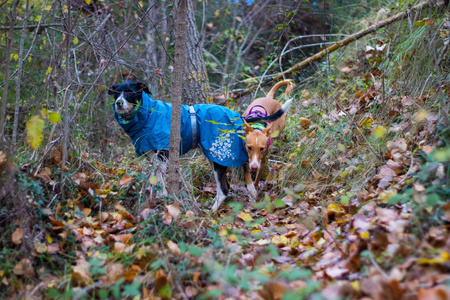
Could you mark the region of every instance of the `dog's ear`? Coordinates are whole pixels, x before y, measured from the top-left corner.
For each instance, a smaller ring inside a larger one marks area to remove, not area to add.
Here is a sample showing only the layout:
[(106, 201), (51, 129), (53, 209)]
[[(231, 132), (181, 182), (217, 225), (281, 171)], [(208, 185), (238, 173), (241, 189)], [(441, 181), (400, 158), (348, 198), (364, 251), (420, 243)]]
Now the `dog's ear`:
[(114, 95), (117, 91), (117, 89), (119, 85), (117, 84), (114, 85), (108, 88), (108, 94), (110, 95)]
[(274, 123), (269, 123), (266, 127), (262, 132), (264, 134), (268, 136), (269, 136), (269, 132), (273, 124)]
[(244, 128), (244, 131), (245, 135), (246, 135), (254, 130), (252, 126), (247, 123), (245, 119), (243, 119), (244, 125), (243, 124)]
[(143, 83), (139, 82), (136, 84), (139, 91), (144, 92), (150, 95), (151, 95), (151, 93), (147, 85)]

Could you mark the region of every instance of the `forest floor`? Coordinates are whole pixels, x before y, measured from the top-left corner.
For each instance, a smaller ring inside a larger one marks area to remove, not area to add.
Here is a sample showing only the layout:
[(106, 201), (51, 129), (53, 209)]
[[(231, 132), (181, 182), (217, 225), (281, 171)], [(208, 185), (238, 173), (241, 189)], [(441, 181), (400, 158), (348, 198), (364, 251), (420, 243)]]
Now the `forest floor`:
[[(427, 88), (424, 76), (403, 86), (392, 64), (372, 64), (367, 69), (336, 63), (337, 55), (329, 59), (335, 66), (320, 73), (326, 80), (325, 87), (298, 88), (294, 91), (296, 103), (288, 114), (287, 126), (282, 139), (273, 146), (266, 178), (259, 188), (261, 196), (256, 203), (250, 202), (239, 172), (231, 171), (231, 194), (216, 215), (208, 209), (216, 191), (208, 162), (199, 155), (183, 160), (182, 189), (177, 197), (157, 197), (159, 185), (148, 161), (132, 158), (131, 144), (119, 161), (102, 162), (86, 147), (77, 147), (77, 157), (71, 157), (70, 169), (62, 170), (66, 177), (64, 201), (54, 201), (61, 176), (61, 154), (56, 147), (36, 161), (18, 166), (0, 151), (0, 166), (6, 195), (17, 195), (1, 208), (10, 225), (1, 235), (3, 248), (0, 252), (0, 297), (15, 299), (214, 299), (444, 299), (450, 299), (450, 206), (448, 125), (444, 111), (450, 96), (450, 80), (447, 75), (434, 75)], [(362, 61), (387, 57), (385, 42), (373, 43), (353, 56)], [(395, 53), (402, 72), (417, 75), (405, 49), (403, 54)], [(425, 24), (419, 24), (414, 41), (427, 40), (428, 30)], [(436, 64), (431, 59), (428, 66), (420, 66), (426, 76), (433, 73)], [(412, 44), (414, 50), (426, 57), (425, 44)], [(449, 61), (448, 54), (440, 59), (444, 63)]]

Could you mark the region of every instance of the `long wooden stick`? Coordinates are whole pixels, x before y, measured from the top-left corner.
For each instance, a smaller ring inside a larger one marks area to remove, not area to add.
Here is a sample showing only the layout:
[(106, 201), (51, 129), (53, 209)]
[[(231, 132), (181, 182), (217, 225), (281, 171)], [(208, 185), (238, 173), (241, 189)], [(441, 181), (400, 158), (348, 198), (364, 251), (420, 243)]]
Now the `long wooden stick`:
[[(276, 75), (269, 79), (261, 83), (261, 87), (269, 85), (271, 82), (283, 79), (285, 75), (298, 71), (308, 66), (314, 62), (347, 45), (377, 30), (393, 23), (403, 18), (409, 14), (413, 11), (420, 10), (429, 4), (431, 5), (434, 1), (428, 1), (421, 3), (404, 12), (399, 13), (383, 21), (381, 21), (371, 26), (348, 37), (337, 42), (329, 47), (306, 59), (297, 64), (285, 71)], [(243, 91), (235, 93), (233, 96), (233, 98), (237, 99), (252, 92), (258, 85), (255, 85)], [(442, 1), (435, 5), (440, 6), (446, 2)]]

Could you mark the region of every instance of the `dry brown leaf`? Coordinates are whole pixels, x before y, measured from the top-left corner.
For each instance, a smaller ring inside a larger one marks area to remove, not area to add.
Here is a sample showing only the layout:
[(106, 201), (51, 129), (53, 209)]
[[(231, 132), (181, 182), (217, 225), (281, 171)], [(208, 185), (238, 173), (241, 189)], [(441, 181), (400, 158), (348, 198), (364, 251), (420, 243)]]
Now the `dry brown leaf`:
[(13, 270), (14, 274), (18, 275), (33, 276), (35, 275), (35, 273), (31, 263), (30, 259), (26, 258), (24, 258), (17, 264), (15, 266)]
[(192, 286), (188, 286), (187, 288), (186, 286), (185, 293), (188, 298), (192, 298), (196, 296), (198, 293), (196, 288)]
[(82, 234), (86, 236), (91, 236), (96, 232), (93, 229), (85, 227), (83, 227), (82, 230)]
[(159, 270), (158, 270), (155, 276), (155, 283), (154, 290), (155, 294), (159, 294), (158, 293), (162, 287), (164, 287), (168, 282), (167, 277), (162, 269), (161, 269)]
[(133, 178), (132, 177), (132, 176), (125, 175), (120, 179), (119, 184), (119, 185), (123, 185), (131, 182)]
[(418, 300), (444, 300), (449, 299), (450, 295), (450, 293), (448, 293), (442, 289), (435, 288), (431, 288), (429, 289), (420, 289), (417, 294)]
[(193, 281), (196, 285), (198, 282), (199, 278), (201, 274), (200, 272), (194, 271), (195, 272), (192, 272), (193, 277)]
[(133, 235), (131, 234), (123, 234), (118, 237), (120, 237), (120, 241), (124, 244), (129, 245), (127, 244), (131, 244), (133, 237)]
[(258, 293), (263, 299), (268, 300), (281, 300), (283, 296), (288, 289), (287, 285), (281, 282), (266, 282), (261, 290), (258, 291)]
[(124, 250), (126, 245), (120, 242), (115, 242), (114, 245), (114, 251), (118, 253), (120, 253), (124, 252)]
[(180, 212), (180, 207), (178, 203), (173, 203), (173, 204), (166, 206), (169, 214), (174, 218), (177, 218), (179, 216)]
[(48, 182), (52, 179), (50, 177), (51, 173), (51, 169), (49, 167), (45, 167), (42, 171), (37, 174), (37, 178), (38, 177), (42, 179), (46, 182)]
[(179, 246), (175, 243), (169, 240), (167, 243), (167, 245), (169, 249), (172, 253), (176, 255), (180, 255), (181, 253)]
[(105, 266), (106, 275), (110, 284), (114, 284), (124, 273), (124, 267), (122, 264), (116, 263), (112, 263), (114, 264), (109, 264)]
[(23, 229), (19, 228), (18, 228), (13, 232), (12, 236), (12, 240), (14, 244), (19, 245), (22, 241), (23, 235), (24, 237), (24, 233)]
[(53, 254), (57, 253), (60, 249), (60, 248), (59, 244), (53, 243), (55, 244), (51, 244), (47, 246), (47, 253), (52, 254)]
[(91, 283), (92, 283), (91, 273), (89, 271), (89, 263), (85, 261), (81, 260), (77, 261), (77, 265), (73, 267), (72, 277), (72, 281), (75, 287), (76, 286), (85, 286)]
[(171, 215), (167, 212), (164, 212), (162, 219), (162, 222), (167, 225), (170, 225), (172, 223), (172, 219), (173, 219)]
[(101, 212), (100, 219), (100, 220), (102, 223), (106, 221), (108, 219), (109, 215), (109, 214), (105, 212)]
[(301, 123), (301, 126), (306, 129), (307, 129), (311, 126), (312, 122), (309, 119), (301, 117), (299, 119)]
[(89, 208), (84, 208), (83, 211), (85, 217), (88, 217), (92, 210)]

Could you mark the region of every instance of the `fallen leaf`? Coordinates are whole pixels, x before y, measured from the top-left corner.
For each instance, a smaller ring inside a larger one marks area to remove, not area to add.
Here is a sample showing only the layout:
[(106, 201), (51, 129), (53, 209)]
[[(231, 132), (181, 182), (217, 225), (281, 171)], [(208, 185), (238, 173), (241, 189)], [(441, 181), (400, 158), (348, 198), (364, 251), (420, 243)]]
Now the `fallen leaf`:
[(12, 240), (14, 244), (19, 245), (22, 241), (23, 235), (24, 237), (24, 233), (23, 229), (19, 228), (18, 228), (13, 232), (12, 236)]
[(172, 253), (176, 255), (180, 255), (181, 253), (179, 246), (175, 243), (169, 240), (167, 243), (167, 245), (169, 249)]
[(251, 215), (242, 211), (236, 216), (246, 222), (254, 221), (253, 220), (253, 219)]
[(178, 203), (174, 203), (165, 207), (167, 208), (169, 214), (174, 218), (177, 218), (179, 216), (180, 212), (180, 207)]
[(33, 276), (35, 275), (35, 273), (31, 263), (30, 259), (26, 258), (24, 258), (17, 264), (15, 266), (13, 270), (14, 274), (18, 275)]

